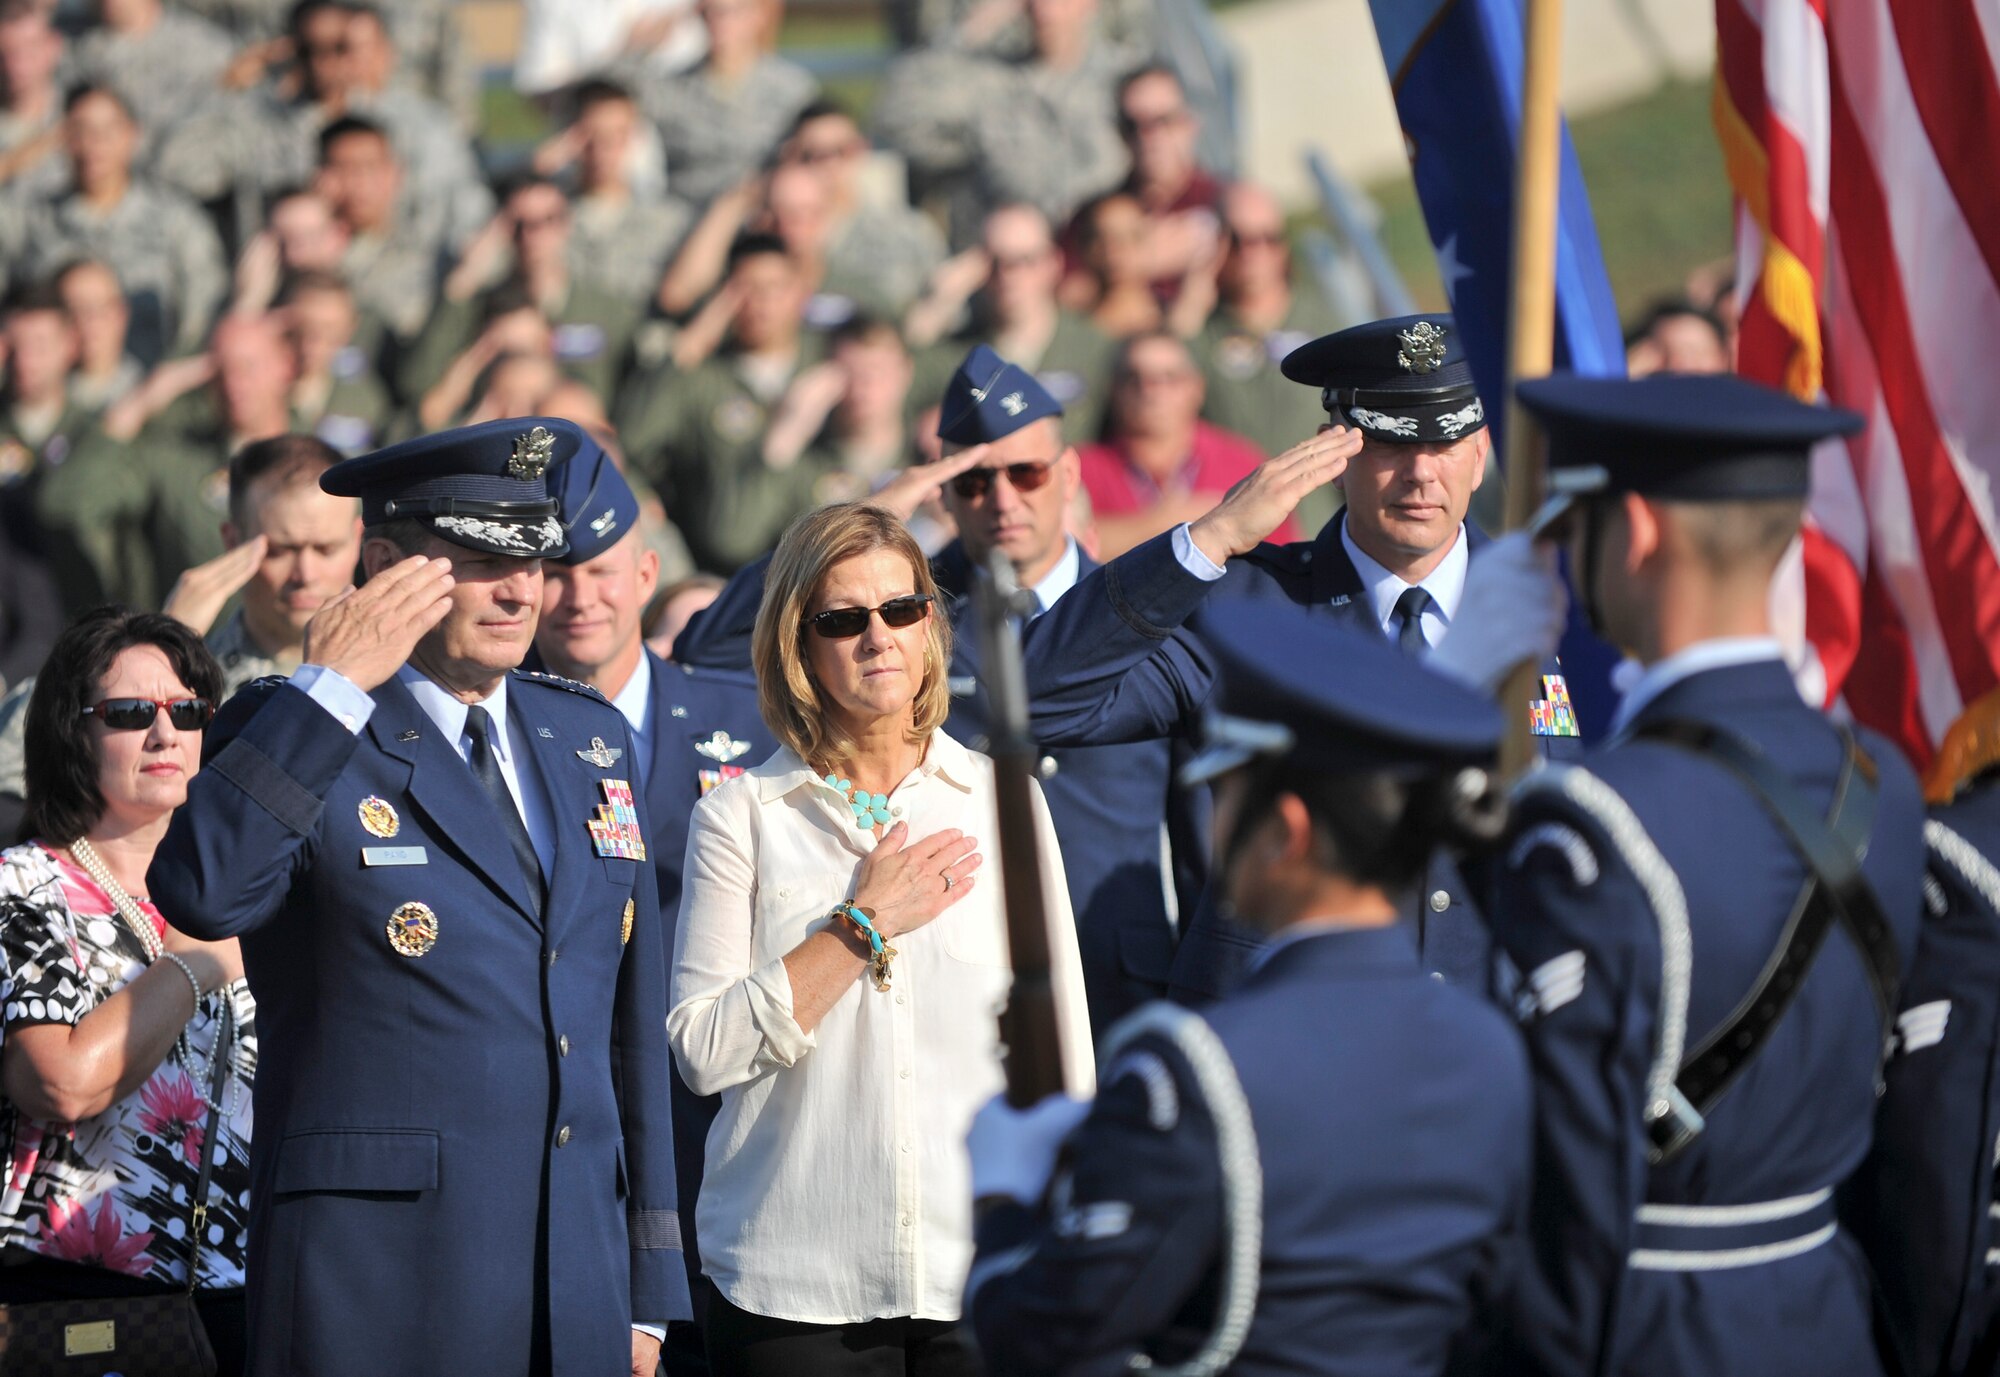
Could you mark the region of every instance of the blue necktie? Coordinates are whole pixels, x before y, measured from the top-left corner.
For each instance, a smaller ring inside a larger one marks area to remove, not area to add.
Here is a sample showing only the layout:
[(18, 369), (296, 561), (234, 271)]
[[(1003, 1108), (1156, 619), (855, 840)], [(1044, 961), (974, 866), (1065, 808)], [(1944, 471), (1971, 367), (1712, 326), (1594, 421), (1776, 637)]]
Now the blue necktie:
[(1408, 655), (1420, 656), (1430, 648), (1421, 625), (1422, 615), (1434, 604), (1431, 596), (1421, 585), (1407, 588), (1400, 596), (1395, 604), (1394, 613), (1399, 622), (1397, 637), (1399, 648)]
[(494, 723), (489, 711), (483, 705), (474, 705), (468, 710), (466, 730), (471, 742), (469, 761), (473, 774), (505, 823), (509, 840), (534, 893), (541, 893), (543, 882), (541, 864), (518, 807), (506, 784), (493, 752), (491, 740)]

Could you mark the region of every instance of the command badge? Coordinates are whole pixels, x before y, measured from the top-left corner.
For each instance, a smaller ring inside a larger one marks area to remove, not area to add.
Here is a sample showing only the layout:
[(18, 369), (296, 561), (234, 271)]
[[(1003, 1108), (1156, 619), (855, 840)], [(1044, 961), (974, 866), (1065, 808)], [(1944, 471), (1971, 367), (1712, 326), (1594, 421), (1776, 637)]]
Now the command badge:
[(1429, 321), (1419, 321), (1408, 329), (1398, 332), (1397, 337), (1402, 347), (1397, 356), (1397, 363), (1408, 372), (1420, 375), (1431, 373), (1443, 365), (1446, 357), (1445, 331)]
[(595, 815), (587, 824), (597, 856), (643, 861), (647, 858), (645, 841), (639, 822), (632, 787), (628, 781), (607, 778), (599, 781), (606, 802), (597, 807)]
[(420, 902), (413, 901), (401, 905), (393, 912), (387, 925), (388, 938), (394, 950), (406, 957), (420, 957), (429, 952), (437, 941), (438, 927), (436, 916), (431, 908)]
[(358, 806), (359, 821), (365, 831), (375, 837), (386, 839), (396, 836), (399, 829), (399, 817), (392, 805), (380, 797), (370, 796), (363, 799)]
[(720, 763), (733, 762), (751, 749), (749, 742), (734, 738), (726, 730), (719, 729), (694, 742), (698, 754)]
[(621, 934), (621, 944), (629, 943), (633, 928), (635, 913), (635, 902), (628, 898), (623, 911)]
[(552, 463), (554, 456), (555, 436), (545, 427), (537, 426), (516, 438), (512, 454), (507, 467), (507, 476), (520, 481), (529, 481), (541, 478)]
[(589, 749), (575, 751), (579, 759), (599, 768), (607, 768), (617, 762), (624, 753), (622, 748), (608, 747), (601, 737), (593, 737)]

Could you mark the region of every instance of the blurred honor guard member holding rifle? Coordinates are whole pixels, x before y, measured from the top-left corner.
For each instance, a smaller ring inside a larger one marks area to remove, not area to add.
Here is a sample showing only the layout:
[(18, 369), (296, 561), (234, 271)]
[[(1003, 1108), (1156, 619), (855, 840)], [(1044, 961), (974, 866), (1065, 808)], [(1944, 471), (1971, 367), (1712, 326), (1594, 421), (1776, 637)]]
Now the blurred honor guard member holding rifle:
[(590, 688), (515, 670), (529, 650), (543, 593), (541, 561), (565, 548), (544, 473), (585, 441), (568, 422), (525, 418), (434, 435), (336, 465), (321, 486), (363, 501), (365, 584), (325, 606), (308, 626), (304, 666), (287, 681), (264, 680), (233, 698), (208, 734), (209, 757), (149, 871), (154, 898), (172, 923), (194, 936), (240, 936), (265, 1035), (257, 1090), (249, 1280), (252, 1373), (652, 1374), (661, 1326), (686, 1314), (671, 1165), (662, 937), (626, 719)]
[(1239, 602), (1219, 607), (1213, 646), (1223, 675), (1192, 779), (1215, 779), (1216, 880), (1233, 912), (1270, 941), (1240, 989), (1200, 1015), (1156, 1003), (1114, 1031), (1102, 1091), (1074, 1134), (1055, 1190), (1043, 1191), (1065, 1129), (1084, 1108), (1053, 1097), (1025, 1113), (989, 1103), (970, 1134), (975, 1190), (984, 1206), (967, 1306), (990, 1370), (1013, 1377), (1159, 1366), (1163, 1372), (1437, 1377), (1477, 1346), (1487, 1300), (1506, 1286), (1523, 1254), (1532, 1142), (1528, 1066), (1506, 1017), (1468, 992), (1429, 979), (1417, 962), (1414, 928), (1398, 916), (1436, 851), (1492, 842), (1505, 810), (1490, 774), (1502, 725), (1493, 703), (1404, 656), (1377, 634), (1299, 618), (1289, 607)]
[(1923, 857), (1921, 795), (1896, 749), (1836, 723), (1801, 700), (1770, 631), (1770, 578), (1801, 520), (1814, 442), (1859, 428), (1852, 414), (1808, 406), (1732, 376), (1656, 376), (1636, 381), (1556, 376), (1519, 384), (1519, 397), (1547, 430), (1553, 512), (1563, 511), (1577, 593), (1600, 632), (1645, 668), (1622, 702), (1607, 741), (1576, 765), (1545, 767), (1521, 786), (1489, 919), (1524, 980), (1516, 1007), (1526, 1029), (1537, 1086), (1536, 1264), (1510, 1332), (1517, 1370), (1551, 1374), (1872, 1377), (1886, 1371), (1870, 1337), (1870, 1269), (1835, 1217), (1835, 1197), (1869, 1152), (1888, 1034), (1916, 942)]

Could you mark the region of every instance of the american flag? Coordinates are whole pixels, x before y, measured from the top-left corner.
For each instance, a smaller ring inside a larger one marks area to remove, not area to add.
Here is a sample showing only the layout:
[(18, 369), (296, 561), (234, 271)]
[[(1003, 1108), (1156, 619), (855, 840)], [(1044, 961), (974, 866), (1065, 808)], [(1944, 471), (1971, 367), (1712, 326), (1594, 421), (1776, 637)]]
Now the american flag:
[(1828, 702), (1843, 697), (1856, 718), (1899, 740), (1921, 766), (1964, 707), (2000, 681), (2000, 533), (1993, 492), (2000, 467), (2000, 143), (2000, 4), (1993, 0), (1719, 0), (1715, 119), (1737, 201), (1739, 373), (1860, 412), (1867, 429), (1817, 454), (1808, 531), (1791, 586), (1803, 589), (1804, 632), (1819, 656)]

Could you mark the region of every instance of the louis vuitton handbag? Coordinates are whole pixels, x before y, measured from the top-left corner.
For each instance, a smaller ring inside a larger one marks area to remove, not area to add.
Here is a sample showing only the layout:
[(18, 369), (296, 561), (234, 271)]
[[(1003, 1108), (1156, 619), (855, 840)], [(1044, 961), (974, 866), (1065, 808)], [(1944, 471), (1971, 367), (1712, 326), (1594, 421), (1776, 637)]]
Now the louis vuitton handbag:
[[(190, 1197), (188, 1283), (183, 1290), (154, 1295), (46, 1301), (0, 1306), (0, 1373), (14, 1377), (215, 1377), (218, 1364), (193, 1299), (205, 1231), (219, 1112), (229, 1068), (228, 1057), (218, 1054), (209, 1089), (210, 1105), (196, 1189)], [(217, 1034), (222, 1048), (229, 1045), (227, 1020)]]

